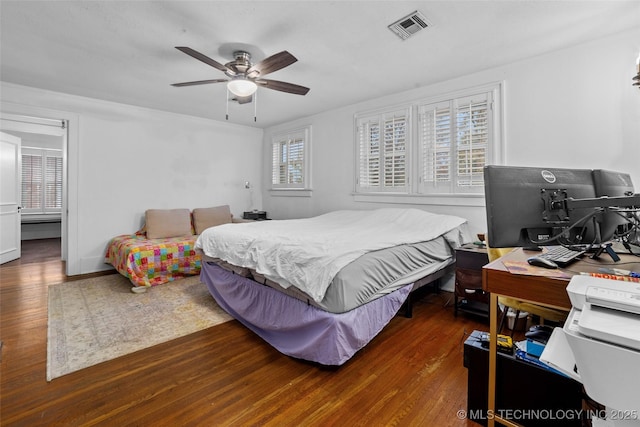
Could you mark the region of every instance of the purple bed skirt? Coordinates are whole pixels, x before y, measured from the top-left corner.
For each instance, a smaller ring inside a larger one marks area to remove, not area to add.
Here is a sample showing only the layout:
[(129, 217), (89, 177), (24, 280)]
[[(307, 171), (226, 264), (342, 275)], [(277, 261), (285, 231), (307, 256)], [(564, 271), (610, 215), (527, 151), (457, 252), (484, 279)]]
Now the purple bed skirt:
[(214, 264), (203, 263), (201, 271), (201, 281), (206, 284), (213, 297), (223, 309), (282, 353), (293, 357), (320, 363), (324, 365), (341, 365), (372, 340), (395, 315), (409, 294), (413, 284), (407, 285), (398, 290), (345, 313), (336, 314), (322, 310), (249, 279), (233, 273)]

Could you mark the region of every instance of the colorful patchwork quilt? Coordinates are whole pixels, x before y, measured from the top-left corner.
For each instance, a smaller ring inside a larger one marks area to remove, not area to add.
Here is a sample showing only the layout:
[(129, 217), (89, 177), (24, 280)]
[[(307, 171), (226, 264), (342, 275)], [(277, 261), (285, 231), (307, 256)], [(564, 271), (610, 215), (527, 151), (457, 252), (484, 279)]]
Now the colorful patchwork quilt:
[(153, 239), (148, 239), (142, 231), (135, 234), (117, 236), (110, 241), (104, 261), (114, 266), (118, 272), (130, 279), (135, 286), (153, 286), (166, 283), (188, 275), (195, 275), (200, 273), (201, 263), (200, 255), (196, 253), (194, 247), (196, 236), (188, 236)]

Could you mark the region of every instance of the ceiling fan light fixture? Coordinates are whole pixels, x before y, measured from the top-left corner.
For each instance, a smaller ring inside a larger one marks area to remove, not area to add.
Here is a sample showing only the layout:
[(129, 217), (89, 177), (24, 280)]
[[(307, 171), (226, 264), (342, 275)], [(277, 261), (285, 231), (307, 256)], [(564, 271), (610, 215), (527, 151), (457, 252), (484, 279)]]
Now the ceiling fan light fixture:
[(228, 89), (235, 95), (240, 97), (244, 97), (249, 96), (255, 93), (257, 89), (256, 83), (243, 77), (238, 77), (229, 81), (227, 84)]

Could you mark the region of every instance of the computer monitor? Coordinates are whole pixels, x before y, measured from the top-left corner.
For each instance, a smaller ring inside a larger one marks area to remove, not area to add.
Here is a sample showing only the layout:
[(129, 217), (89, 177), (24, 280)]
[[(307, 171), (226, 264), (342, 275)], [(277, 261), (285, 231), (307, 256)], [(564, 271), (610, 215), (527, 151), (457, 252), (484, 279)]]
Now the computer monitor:
[(572, 245), (593, 243), (596, 238), (596, 226), (592, 214), (596, 211), (592, 208), (576, 209), (566, 209), (562, 201), (569, 197), (576, 199), (591, 198), (596, 196), (591, 169), (565, 169), (491, 165), (484, 168), (485, 195), (487, 219), (487, 237), (490, 247), (527, 247), (543, 245)]
[[(598, 197), (606, 196), (611, 197), (628, 196), (634, 194), (634, 189), (631, 178), (629, 174), (604, 170), (594, 170), (592, 174), (595, 187), (596, 195)], [(599, 215), (598, 219), (602, 241), (605, 242), (611, 240), (618, 234), (620, 235), (625, 233), (629, 224), (628, 219), (622, 214), (609, 210)]]

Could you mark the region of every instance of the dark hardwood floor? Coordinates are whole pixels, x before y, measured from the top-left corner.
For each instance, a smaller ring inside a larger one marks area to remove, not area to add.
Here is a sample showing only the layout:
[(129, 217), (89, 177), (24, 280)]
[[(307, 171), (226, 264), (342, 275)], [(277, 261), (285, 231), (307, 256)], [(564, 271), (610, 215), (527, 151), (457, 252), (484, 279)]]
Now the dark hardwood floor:
[(3, 426), (135, 425), (140, 426), (180, 425), (235, 426), (373, 426), (478, 426), (472, 422), (458, 418), (457, 411), (466, 409), (466, 370), (463, 366), (463, 340), (473, 329), (488, 329), (485, 321), (462, 315), (454, 318), (449, 293), (429, 294), (415, 301), (413, 319), (398, 316), (367, 346), (341, 367), (325, 367), (283, 356), (235, 320), (46, 382), (47, 304), (47, 285), (83, 277), (65, 277), (63, 263), (57, 260), (8, 264), (0, 266), (0, 338), (3, 342), (1, 353), (0, 391), (1, 395), (0, 420)]
[(23, 240), (21, 243), (21, 257), (18, 259), (2, 265), (2, 267), (9, 267), (34, 263), (41, 263), (51, 261), (61, 261), (61, 238), (50, 238), (48, 239)]

